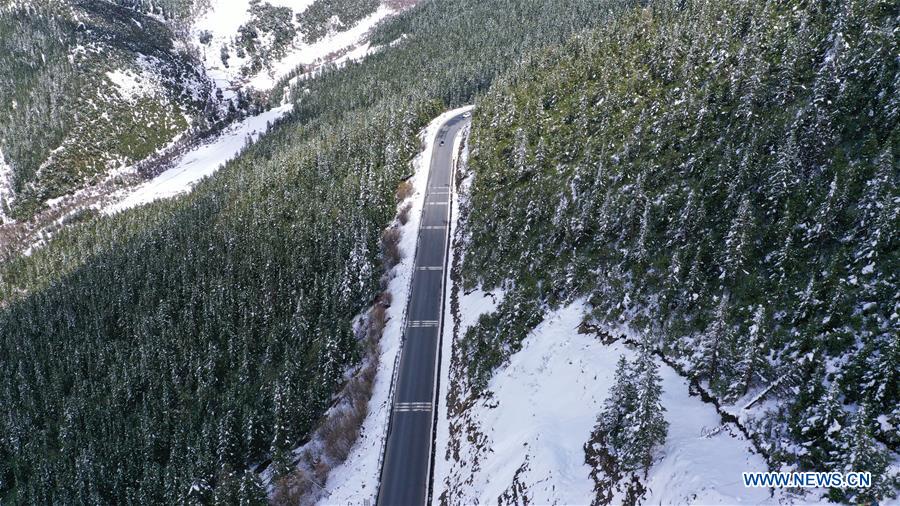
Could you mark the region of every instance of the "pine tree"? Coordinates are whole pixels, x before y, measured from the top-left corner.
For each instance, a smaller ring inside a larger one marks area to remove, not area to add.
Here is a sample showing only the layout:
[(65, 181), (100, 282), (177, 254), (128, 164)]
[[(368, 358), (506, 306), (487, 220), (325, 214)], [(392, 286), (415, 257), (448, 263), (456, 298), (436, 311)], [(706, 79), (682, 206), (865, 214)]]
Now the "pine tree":
[(800, 462), (807, 468), (824, 471), (839, 470), (846, 450), (843, 434), (847, 426), (845, 413), (841, 406), (840, 397), (840, 388), (837, 381), (833, 381), (829, 387), (827, 394), (817, 403), (808, 409), (800, 421), (800, 438), (807, 453), (800, 458)]
[(243, 506), (267, 506), (268, 502), (267, 496), (264, 488), (257, 475), (248, 469), (244, 474), (240, 484), (238, 505)]
[(627, 416), (636, 409), (637, 393), (632, 369), (625, 356), (621, 355), (618, 361), (608, 396), (604, 403), (604, 408), (598, 420), (597, 429), (606, 435), (605, 439), (609, 448), (611, 448), (614, 454), (625, 445), (625, 431)]
[(898, 477), (888, 474), (889, 457), (887, 453), (872, 436), (870, 427), (871, 421), (868, 414), (869, 409), (867, 404), (863, 404), (857, 412), (851, 429), (845, 432), (846, 437), (845, 442), (847, 449), (843, 463), (843, 472), (871, 472), (872, 487), (853, 491), (849, 490), (845, 491), (850, 495), (852, 501), (860, 503), (873, 503), (889, 495), (894, 495)]
[(733, 331), (731, 325), (728, 321), (728, 296), (726, 294), (721, 296), (713, 317), (713, 321), (709, 324), (705, 332), (701, 335), (701, 339), (699, 351), (700, 355), (700, 365), (699, 374), (707, 378), (713, 388), (719, 383), (720, 370), (724, 361), (725, 351), (725, 343), (729, 342)]
[(662, 387), (657, 365), (649, 345), (645, 343), (641, 347), (634, 365), (633, 380), (635, 384), (636, 397), (634, 409), (627, 414), (625, 421), (626, 434), (622, 459), (624, 467), (634, 470), (642, 468), (646, 471), (651, 467), (654, 449), (665, 442), (668, 426), (664, 416), (665, 409), (661, 401)]
[(765, 353), (767, 342), (766, 335), (768, 331), (768, 324), (766, 310), (763, 305), (758, 305), (755, 311), (752, 323), (745, 337), (739, 342), (741, 348), (739, 361), (736, 367), (736, 376), (730, 392), (732, 397), (738, 397), (746, 394), (754, 380), (755, 376), (759, 374), (766, 364), (765, 359)]

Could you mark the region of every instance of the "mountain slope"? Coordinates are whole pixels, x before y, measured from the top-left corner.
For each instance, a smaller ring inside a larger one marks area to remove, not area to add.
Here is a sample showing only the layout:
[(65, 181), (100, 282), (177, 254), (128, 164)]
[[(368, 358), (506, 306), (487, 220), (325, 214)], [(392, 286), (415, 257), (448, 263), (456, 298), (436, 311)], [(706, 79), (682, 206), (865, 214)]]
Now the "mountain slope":
[[(629, 12), (596, 31), (532, 61), (497, 84), (476, 109), (471, 142), (472, 189), (466, 224), (465, 288), (505, 289), (503, 304), (458, 342), (471, 397), (487, 395), (488, 381), (550, 309), (583, 296), (591, 303), (587, 323), (604, 329), (627, 324), (740, 420), (775, 469), (850, 470), (846, 456), (864, 447), (878, 485), (859, 496), (835, 488), (829, 492), (832, 499), (866, 500), (896, 491), (897, 483), (884, 464), (898, 456), (898, 295), (900, 204), (897, 156), (900, 145), (897, 54), (897, 5), (876, 0), (818, 4), (783, 2), (660, 2)], [(859, 439), (829, 430), (832, 420), (840, 427), (860, 426)], [(826, 407), (833, 400), (842, 408), (825, 417)]]
[(211, 101), (212, 87), (189, 53), (177, 44), (171, 27), (154, 17), (105, 1), (66, 2), (49, 0), (31, 3), (10, 2), (0, 8), (0, 73), (3, 77), (0, 104), (0, 149), (12, 169), (11, 188), (16, 197), (3, 213), (17, 218), (29, 218), (47, 199), (60, 197), (118, 168), (135, 163), (173, 141), (203, 114)]
[(0, 408), (7, 416), (0, 419), (0, 492), (5, 503), (108, 502), (175, 503), (190, 498), (227, 504), (262, 499), (257, 470), (272, 460), (279, 479), (291, 473), (291, 454), (318, 423), (364, 350), (354, 331), (354, 319), (373, 302), (383, 270), (379, 238), (396, 213), (395, 189), (408, 172), (420, 128), (444, 106), (469, 100), (521, 54), (566, 39), (576, 30), (600, 21), (594, 14), (606, 2), (517, 0), (427, 2), (380, 27), (371, 43), (385, 48), (363, 60), (301, 81), (289, 95), (295, 109), (272, 131), (187, 196), (88, 221), (60, 231), (43, 249), (0, 265)]

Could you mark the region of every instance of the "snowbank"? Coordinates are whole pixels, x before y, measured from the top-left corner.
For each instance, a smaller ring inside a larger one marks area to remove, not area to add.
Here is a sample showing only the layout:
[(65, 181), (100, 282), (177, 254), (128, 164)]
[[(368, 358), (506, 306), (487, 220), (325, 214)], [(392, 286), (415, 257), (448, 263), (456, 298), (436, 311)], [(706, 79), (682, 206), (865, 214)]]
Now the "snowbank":
[(201, 145), (182, 156), (175, 166), (156, 177), (126, 192), (126, 196), (118, 202), (103, 209), (103, 214), (110, 214), (160, 199), (172, 197), (189, 191), (194, 183), (218, 170), (223, 164), (237, 156), (249, 140), (255, 141), (268, 130), (269, 125), (291, 110), (292, 105), (283, 105), (256, 116), (250, 117), (229, 127), (218, 137), (210, 143)]
[[(118, 69), (106, 72), (106, 76), (115, 86), (120, 96), (127, 101), (134, 104), (138, 98), (142, 97), (155, 95), (160, 92), (159, 87), (156, 83), (153, 75), (145, 71), (143, 65), (138, 65), (142, 72), (136, 72), (130, 69)], [(139, 60), (139, 64), (143, 61)]]
[(400, 249), (404, 257), (395, 268), (389, 287), (393, 302), (387, 313), (388, 319), (381, 342), (380, 368), (376, 376), (372, 397), (369, 403), (369, 413), (364, 421), (360, 436), (346, 461), (331, 472), (326, 485), (327, 494), (320, 504), (333, 505), (361, 504), (367, 499), (371, 505), (375, 503), (380, 472), (380, 459), (390, 411), (390, 394), (395, 362), (399, 352), (405, 314), (420, 220), (436, 135), (441, 126), (449, 119), (472, 108), (467, 107), (444, 113), (429, 124), (421, 135), (425, 148), (413, 161), (414, 174), (411, 180), (414, 192), (400, 207), (410, 204), (409, 219), (401, 228)]
[[(489, 385), (492, 397), (473, 406), (469, 413), (486, 437), (485, 446), (477, 449), (464, 438), (461, 442), (461, 453), (468, 457), (478, 454), (478, 469), (463, 468), (444, 461), (438, 468), (442, 473), (435, 496), (444, 491), (443, 478), (449, 473), (457, 478), (452, 482), (465, 484), (456, 488), (452, 502), (467, 504), (493, 504), (515, 483), (524, 488), (530, 502), (538, 504), (589, 504), (594, 496), (591, 469), (584, 462), (584, 445), (588, 440), (611, 383), (616, 361), (621, 354), (632, 359), (633, 352), (620, 343), (605, 346), (593, 336), (578, 334), (577, 329), (586, 311), (585, 303), (579, 301), (552, 313), (526, 338), (520, 351), (512, 356), (508, 365), (496, 373)], [(757, 504), (773, 502), (768, 490), (744, 488), (741, 479), (742, 471), (767, 471), (766, 462), (736, 430), (727, 426), (721, 431), (711, 431), (721, 425), (720, 417), (713, 407), (688, 394), (688, 383), (673, 370), (660, 362), (664, 393), (662, 399), (670, 426), (667, 439), (648, 475), (647, 484), (649, 491), (644, 502), (650, 504)], [(470, 308), (478, 311), (478, 299), (463, 299), (462, 315)]]

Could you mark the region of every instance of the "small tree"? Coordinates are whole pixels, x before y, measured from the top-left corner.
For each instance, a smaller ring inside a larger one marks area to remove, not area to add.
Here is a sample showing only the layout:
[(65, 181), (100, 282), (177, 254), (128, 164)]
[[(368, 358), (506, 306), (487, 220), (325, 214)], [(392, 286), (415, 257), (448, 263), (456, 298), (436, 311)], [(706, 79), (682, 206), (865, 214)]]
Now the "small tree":
[(805, 412), (799, 428), (799, 436), (809, 453), (800, 459), (810, 470), (823, 466), (821, 471), (828, 471), (837, 470), (840, 466), (845, 447), (842, 434), (846, 426), (846, 417), (840, 401), (840, 389), (837, 381), (832, 381), (827, 394)]
[(658, 370), (658, 366), (653, 358), (649, 345), (643, 344), (640, 353), (635, 362), (633, 377), (635, 382), (636, 402), (634, 408), (626, 417), (626, 453), (623, 457), (623, 464), (630, 469), (642, 468), (647, 471), (652, 463), (653, 452), (656, 447), (664, 443), (667, 435), (668, 424), (664, 416), (665, 409), (661, 402), (662, 385)]
[(257, 475), (248, 469), (244, 474), (241, 481), (239, 493), (239, 506), (266, 506), (268, 503), (266, 492)]
[(618, 361), (609, 395), (604, 404), (604, 408), (598, 420), (597, 429), (606, 435), (607, 445), (614, 454), (624, 445), (623, 432), (628, 414), (634, 410), (636, 404), (637, 394), (634, 383), (632, 370), (624, 355), (621, 355)]

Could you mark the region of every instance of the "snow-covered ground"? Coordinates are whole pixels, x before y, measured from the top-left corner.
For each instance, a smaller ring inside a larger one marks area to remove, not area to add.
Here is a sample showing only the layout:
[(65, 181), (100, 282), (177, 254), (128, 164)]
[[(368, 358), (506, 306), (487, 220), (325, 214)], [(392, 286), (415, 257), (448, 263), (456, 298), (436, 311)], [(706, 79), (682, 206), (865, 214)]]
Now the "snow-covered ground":
[[(496, 372), (489, 385), (490, 397), (477, 402), (466, 411), (467, 420), (449, 419), (447, 404), (451, 367), (447, 359), (442, 364), (436, 447), (434, 504), (440, 504), (443, 498), (451, 504), (497, 504), (499, 498), (516, 484), (519, 504), (524, 494), (530, 504), (590, 504), (595, 495), (584, 451), (611, 384), (616, 363), (621, 354), (632, 360), (634, 352), (620, 341), (606, 346), (596, 336), (577, 333), (588, 308), (582, 300), (552, 312), (523, 342), (522, 349), (511, 357), (509, 363)], [(796, 498), (778, 495), (772, 497), (769, 490), (743, 488), (742, 471), (768, 471), (766, 463), (736, 427), (724, 424), (714, 407), (689, 394), (688, 382), (660, 361), (663, 390), (662, 400), (669, 425), (667, 438), (645, 480), (648, 490), (644, 504), (762, 504), (796, 502)], [(469, 293), (460, 292), (457, 335), (463, 335), (482, 315), (495, 310), (505, 295), (475, 290)], [(465, 199), (471, 179), (467, 177), (453, 199), (453, 217), (458, 216), (460, 199)], [(454, 330), (452, 325), (445, 325), (442, 356), (450, 358)], [(611, 335), (631, 332), (623, 327)], [(447, 458), (449, 448), (459, 459)], [(454, 219), (452, 233), (456, 237), (457, 224)], [(451, 436), (451, 421), (457, 433)], [(445, 310), (450, 315), (449, 298)], [(451, 251), (457, 257), (465, 252)], [(448, 272), (447, 287), (452, 283)]]
[[(300, 66), (326, 61), (330, 57), (335, 57), (335, 64), (360, 59), (373, 52), (367, 41), (367, 36), (375, 25), (397, 11), (382, 6), (374, 13), (346, 31), (330, 33), (315, 44), (304, 44), (297, 39), (285, 56), (242, 84), (239, 83), (241, 62), (233, 54), (226, 68), (222, 63), (219, 50), (223, 44), (230, 43), (238, 32), (238, 28), (249, 19), (250, 0), (214, 0), (210, 7), (196, 22), (192, 32), (205, 55), (206, 72), (224, 93), (225, 98), (231, 97), (238, 86), (249, 87), (258, 90), (269, 90), (280, 79)], [(104, 208), (103, 212), (109, 214), (159, 199), (175, 196), (186, 192), (199, 180), (213, 173), (226, 162), (238, 155), (249, 139), (256, 140), (266, 131), (267, 125), (281, 117), (292, 108), (288, 103), (234, 124), (212, 142), (202, 145), (182, 156), (175, 166), (149, 181), (123, 192), (121, 201)], [(107, 74), (123, 94), (145, 92), (143, 80), (130, 72), (118, 71)], [(271, 0), (272, 5), (289, 7), (299, 14), (311, 4), (313, 0)], [(209, 33), (212, 38), (206, 45), (199, 42), (200, 33)]]
[[(445, 479), (449, 474), (456, 485), (451, 504), (494, 504), (515, 481), (525, 485), (529, 502), (537, 504), (589, 504), (594, 496), (590, 467), (585, 464), (584, 445), (588, 440), (611, 383), (616, 362), (621, 354), (632, 359), (633, 352), (620, 342), (606, 346), (593, 336), (576, 332), (586, 311), (585, 303), (579, 301), (552, 313), (526, 338), (520, 351), (512, 356), (509, 364), (497, 372), (489, 385), (492, 397), (475, 405), (468, 413), (486, 437), (483, 448), (477, 448), (463, 438), (460, 449), (465, 463), (478, 454), (477, 469), (440, 460), (436, 468), (436, 498), (443, 492)], [(670, 426), (666, 441), (648, 475), (646, 504), (750, 504), (777, 503), (766, 489), (743, 488), (741, 473), (745, 471), (768, 471), (764, 459), (753, 452), (751, 444), (732, 426), (713, 432), (722, 422), (715, 408), (689, 395), (687, 382), (665, 364), (660, 364), (664, 392), (662, 398)], [(476, 321), (474, 316), (493, 305), (485, 303), (484, 294), (478, 292), (461, 297), (461, 312), (469, 323)], [(438, 455), (443, 456), (446, 448), (438, 448)]]
[[(271, 89), (279, 80), (301, 65), (308, 65), (324, 59), (329, 56), (345, 51), (353, 51), (362, 45), (366, 45), (367, 34), (380, 22), (396, 12), (385, 6), (381, 6), (372, 14), (362, 20), (354, 26), (344, 31), (331, 33), (316, 43), (310, 44), (299, 43), (284, 57), (272, 64), (271, 69), (261, 72), (249, 80), (248, 84), (253, 88), (263, 90)], [(368, 52), (364, 52), (356, 58), (364, 56)]]
[[(221, 90), (225, 99), (233, 97), (238, 87), (247, 87), (262, 91), (270, 90), (278, 81), (302, 65), (308, 65), (364, 44), (367, 35), (378, 23), (397, 11), (386, 6), (381, 6), (371, 15), (343, 31), (334, 31), (313, 44), (304, 43), (300, 32), (284, 55), (275, 61), (268, 62), (268, 66), (254, 75), (243, 76), (241, 70), (247, 58), (240, 58), (231, 49), (227, 66), (222, 61), (221, 47), (231, 45), (238, 34), (238, 29), (249, 20), (250, 0), (215, 0), (195, 24), (191, 34), (194, 42), (201, 50), (207, 73)], [(296, 14), (300, 14), (312, 4), (314, 0), (268, 0), (273, 6), (288, 7), (294, 12), (294, 23), (296, 27)], [(211, 38), (205, 44), (200, 42), (201, 34)]]
[(12, 168), (6, 162), (1, 149), (0, 151), (0, 224), (4, 223), (7, 219), (5, 212), (5, 205), (11, 202), (13, 198), (12, 181)]
[(118, 69), (106, 72), (106, 76), (115, 86), (121, 98), (131, 103), (136, 102), (141, 97), (159, 95), (163, 93), (162, 86), (158, 81), (162, 78), (153, 69), (153, 60), (148, 57), (140, 56), (136, 61), (135, 69)]
[(369, 412), (365, 420), (358, 440), (345, 463), (333, 469), (326, 484), (327, 494), (320, 504), (333, 505), (362, 504), (367, 499), (371, 505), (375, 503), (380, 472), (380, 459), (390, 411), (391, 384), (396, 360), (399, 352), (404, 319), (407, 305), (418, 230), (436, 135), (441, 126), (452, 117), (472, 108), (467, 107), (444, 113), (429, 124), (421, 135), (425, 148), (414, 160), (414, 175), (411, 180), (414, 192), (400, 207), (410, 204), (409, 219), (401, 228), (400, 249), (404, 257), (395, 268), (389, 286), (393, 302), (387, 312), (388, 319), (381, 342), (380, 368), (377, 373), (369, 406)]
[(282, 105), (259, 115), (248, 118), (231, 126), (210, 143), (201, 145), (182, 156), (175, 166), (152, 179), (132, 189), (127, 190), (123, 199), (118, 202), (103, 209), (103, 213), (110, 214), (159, 199), (172, 197), (188, 191), (199, 180), (212, 174), (228, 161), (237, 156), (249, 141), (255, 141), (266, 132), (269, 126), (292, 109), (292, 105)]

